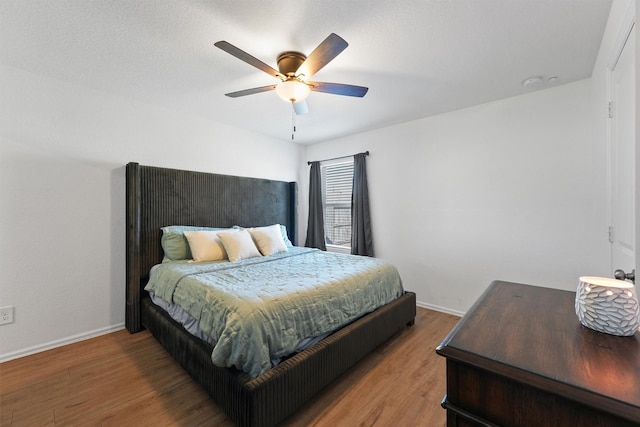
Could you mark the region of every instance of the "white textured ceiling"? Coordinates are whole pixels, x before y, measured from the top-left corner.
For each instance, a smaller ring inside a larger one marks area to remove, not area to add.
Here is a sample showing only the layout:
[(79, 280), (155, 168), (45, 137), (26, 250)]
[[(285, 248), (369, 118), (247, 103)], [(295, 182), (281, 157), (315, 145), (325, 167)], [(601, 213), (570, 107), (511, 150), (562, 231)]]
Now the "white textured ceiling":
[(350, 43), (348, 48), (314, 76), (314, 80), (368, 86), (370, 92), (362, 99), (312, 92), (307, 101), (311, 112), (297, 118), (296, 143), (313, 143), (521, 94), (531, 90), (522, 86), (522, 81), (531, 76), (558, 77), (554, 86), (590, 77), (611, 5), (611, 0), (288, 0), (0, 0), (0, 63), (76, 84), (181, 111), (284, 140), (291, 140), (292, 108), (272, 91), (234, 99), (225, 97), (224, 93), (275, 83), (275, 79), (213, 46), (214, 42), (224, 39), (277, 69), (276, 55), (283, 50), (297, 50), (308, 54), (333, 31)]

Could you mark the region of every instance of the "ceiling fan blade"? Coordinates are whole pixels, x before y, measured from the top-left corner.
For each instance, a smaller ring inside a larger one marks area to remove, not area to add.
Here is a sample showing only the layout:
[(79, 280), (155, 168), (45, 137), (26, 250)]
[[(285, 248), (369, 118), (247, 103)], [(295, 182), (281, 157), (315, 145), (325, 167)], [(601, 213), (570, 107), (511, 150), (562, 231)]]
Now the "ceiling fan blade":
[(304, 75), (305, 78), (309, 78), (330, 62), (348, 46), (347, 42), (339, 36), (332, 32), (323, 42), (321, 42), (300, 66), (296, 72), (296, 75)]
[(234, 92), (225, 94), (226, 96), (234, 98), (240, 97), (268, 91), (275, 90), (276, 86), (277, 85), (270, 85), (268, 86), (258, 87)]
[(281, 73), (265, 63), (247, 53), (231, 44), (225, 41), (217, 41), (214, 45), (219, 48), (241, 60), (257, 68), (274, 77), (281, 79), (286, 78)]
[(336, 83), (318, 82), (306, 82), (310, 87), (311, 91), (321, 92), (346, 96), (363, 97), (367, 94), (368, 88), (366, 87), (350, 85)]
[(294, 110), (296, 115), (300, 115), (307, 114), (309, 110), (307, 104), (305, 100), (304, 100), (292, 103), (293, 107)]

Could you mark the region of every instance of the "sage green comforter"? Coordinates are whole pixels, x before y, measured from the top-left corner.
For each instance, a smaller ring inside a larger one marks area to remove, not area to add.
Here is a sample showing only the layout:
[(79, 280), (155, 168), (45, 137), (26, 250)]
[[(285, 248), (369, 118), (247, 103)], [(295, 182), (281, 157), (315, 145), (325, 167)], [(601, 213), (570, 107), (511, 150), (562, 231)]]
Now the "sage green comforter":
[(211, 359), (216, 366), (235, 367), (255, 377), (271, 368), (271, 360), (291, 354), (302, 339), (316, 336), (332, 331), (393, 300), (404, 292), (397, 269), (387, 262), (373, 258), (332, 253), (307, 248), (291, 247), (287, 252), (235, 262), (222, 261), (196, 263), (181, 261), (165, 263), (157, 267), (145, 289), (170, 303), (179, 305), (199, 322), (200, 329), (215, 341)]

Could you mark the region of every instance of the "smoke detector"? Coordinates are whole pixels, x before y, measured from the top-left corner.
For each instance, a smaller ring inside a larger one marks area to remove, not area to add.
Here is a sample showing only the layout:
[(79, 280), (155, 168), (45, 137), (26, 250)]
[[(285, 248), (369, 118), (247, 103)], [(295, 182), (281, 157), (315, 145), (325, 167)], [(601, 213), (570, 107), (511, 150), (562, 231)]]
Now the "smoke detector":
[(528, 78), (522, 82), (522, 85), (527, 88), (531, 88), (531, 89), (539, 87), (543, 82), (544, 81), (543, 77), (539, 76), (536, 76)]

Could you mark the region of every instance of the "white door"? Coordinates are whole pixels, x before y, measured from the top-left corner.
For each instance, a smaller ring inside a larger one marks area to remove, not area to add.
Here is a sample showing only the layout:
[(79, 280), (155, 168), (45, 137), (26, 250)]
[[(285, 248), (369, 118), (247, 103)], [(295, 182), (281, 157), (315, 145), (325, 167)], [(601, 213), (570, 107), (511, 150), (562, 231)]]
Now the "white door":
[(621, 269), (628, 273), (635, 269), (636, 253), (636, 228), (635, 171), (636, 167), (635, 154), (635, 26), (632, 26), (620, 54), (614, 63), (611, 75), (610, 134), (610, 146), (611, 220), (610, 239), (612, 247), (611, 254), (611, 264), (612, 270)]

